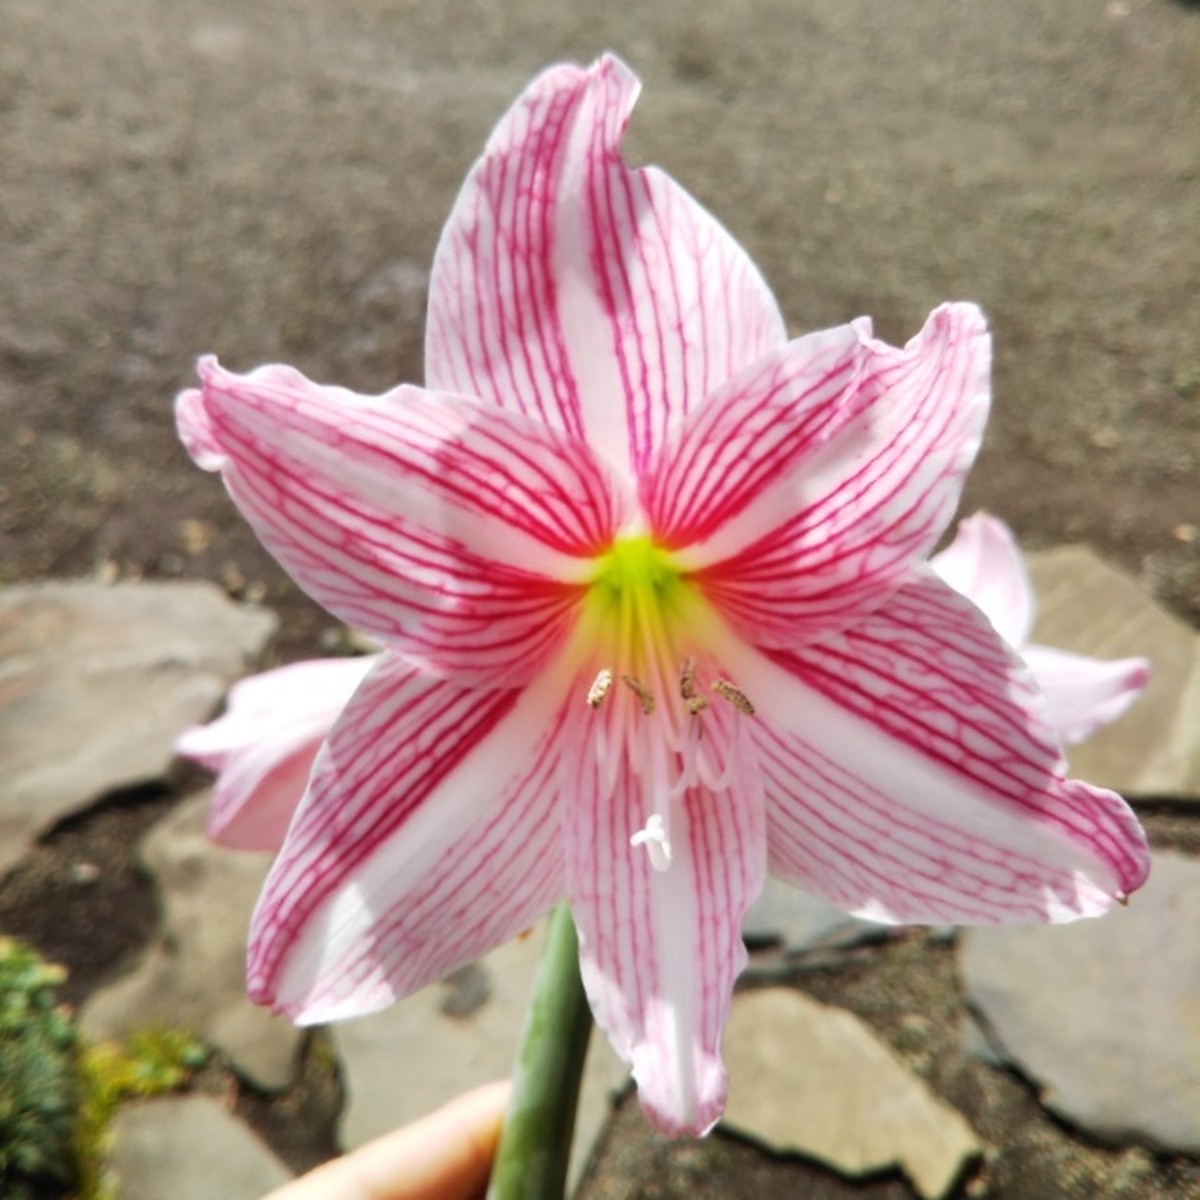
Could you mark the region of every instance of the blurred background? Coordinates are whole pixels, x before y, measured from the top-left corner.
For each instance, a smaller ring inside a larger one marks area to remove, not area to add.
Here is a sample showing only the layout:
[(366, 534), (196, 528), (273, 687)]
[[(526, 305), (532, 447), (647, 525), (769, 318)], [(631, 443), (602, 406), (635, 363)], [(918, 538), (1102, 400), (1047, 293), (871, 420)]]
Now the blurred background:
[[(606, 47), (624, 55), (645, 82), (626, 148), (630, 160), (661, 163), (724, 222), (760, 264), (796, 333), (871, 313), (882, 336), (903, 342), (942, 299), (975, 299), (988, 311), (996, 341), (995, 415), (963, 508), (992, 507), (1029, 546), (1084, 539), (1139, 576), (1180, 614), (1200, 619), (1197, 468), (1200, 463), (1200, 131), (1200, 14), (1168, 0), (1077, 0), (976, 5), (947, 0), (881, 5), (865, 0), (731, 0), (606, 7), (535, 3), (157, 0), (6, 0), (0, 19), (0, 238), (0, 403), (6, 435), (0, 446), (0, 580), (83, 574), (214, 577), (290, 604), (290, 592), (209, 479), (190, 468), (174, 437), (169, 405), (199, 353), (214, 351), (235, 370), (283, 359), (315, 378), (369, 391), (420, 378), (425, 282), (437, 236), (466, 170), (504, 107), (529, 77), (553, 59), (590, 60)], [(312, 636), (312, 620), (288, 626), (287, 639)]]

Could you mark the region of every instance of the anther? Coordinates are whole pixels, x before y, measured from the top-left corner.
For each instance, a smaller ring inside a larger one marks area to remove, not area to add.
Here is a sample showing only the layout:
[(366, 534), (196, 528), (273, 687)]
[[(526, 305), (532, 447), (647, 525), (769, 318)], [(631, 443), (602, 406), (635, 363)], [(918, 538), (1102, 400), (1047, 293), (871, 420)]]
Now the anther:
[(612, 670), (606, 668), (600, 670), (588, 691), (586, 699), (589, 706), (598, 709), (611, 687), (613, 680)]
[(630, 839), (630, 846), (645, 845), (653, 869), (659, 872), (665, 872), (670, 866), (672, 853), (663, 818), (659, 813), (652, 813), (647, 821), (646, 827), (633, 835)]
[(695, 716), (709, 707), (709, 702), (706, 697), (699, 695), (695, 695), (685, 698), (687, 711), (690, 715)]
[(684, 660), (681, 670), (679, 685), (681, 698), (686, 701), (691, 701), (697, 698), (695, 683), (696, 666), (694, 660), (689, 658)]
[(743, 692), (728, 682), (722, 679), (718, 679), (713, 682), (712, 687), (715, 692), (734, 706), (738, 711), (747, 716), (752, 716), (756, 712), (753, 704)]
[(639, 699), (644, 715), (651, 715), (655, 710), (655, 698), (647, 686), (635, 677), (627, 674), (622, 676), (622, 680), (635, 694)]

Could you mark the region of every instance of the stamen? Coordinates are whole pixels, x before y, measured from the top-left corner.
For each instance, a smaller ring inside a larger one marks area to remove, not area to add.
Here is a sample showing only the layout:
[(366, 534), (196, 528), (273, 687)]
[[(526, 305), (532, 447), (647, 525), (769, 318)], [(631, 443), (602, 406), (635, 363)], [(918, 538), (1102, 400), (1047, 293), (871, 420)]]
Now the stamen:
[(610, 689), (613, 681), (613, 675), (611, 669), (605, 668), (600, 670), (588, 691), (586, 697), (588, 705), (594, 709), (599, 707)]
[(646, 827), (633, 835), (630, 839), (630, 846), (645, 845), (653, 869), (661, 873), (669, 868), (672, 856), (671, 849), (663, 818), (660, 813), (652, 813), (647, 821)]
[(727, 681), (722, 679), (716, 679), (712, 685), (713, 691), (732, 704), (738, 711), (747, 716), (752, 716), (756, 712), (753, 704), (744, 693)]
[[(681, 698), (686, 701), (691, 701), (698, 698), (695, 685), (696, 663), (690, 658), (686, 658), (683, 663), (680, 676), (679, 686)], [(690, 705), (688, 711), (693, 711)]]
[(685, 697), (687, 710), (690, 715), (695, 716), (709, 707), (709, 702), (706, 697), (699, 695), (694, 695), (689, 697)]
[(648, 716), (655, 711), (656, 704), (654, 696), (647, 686), (632, 675), (624, 674), (622, 680), (635, 694), (639, 700), (644, 714)]

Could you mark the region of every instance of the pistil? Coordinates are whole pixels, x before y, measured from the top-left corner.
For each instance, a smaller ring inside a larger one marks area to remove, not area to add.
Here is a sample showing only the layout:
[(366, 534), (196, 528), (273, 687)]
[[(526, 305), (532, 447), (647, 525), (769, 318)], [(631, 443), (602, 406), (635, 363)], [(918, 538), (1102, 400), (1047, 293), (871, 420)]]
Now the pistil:
[(649, 816), (646, 826), (630, 838), (631, 846), (645, 845), (652, 867), (659, 872), (664, 872), (669, 868), (671, 861), (671, 848), (665, 825), (664, 819), (660, 813), (654, 812)]

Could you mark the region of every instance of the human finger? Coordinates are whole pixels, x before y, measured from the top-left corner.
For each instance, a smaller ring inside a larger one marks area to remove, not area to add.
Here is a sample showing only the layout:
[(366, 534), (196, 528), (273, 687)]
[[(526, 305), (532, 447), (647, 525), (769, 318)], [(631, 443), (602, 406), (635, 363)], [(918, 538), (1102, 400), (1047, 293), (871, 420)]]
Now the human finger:
[(457, 1098), (430, 1115), (329, 1162), (269, 1194), (264, 1200), (472, 1200), (482, 1195), (489, 1176), (511, 1086), (505, 1081), (484, 1086)]

